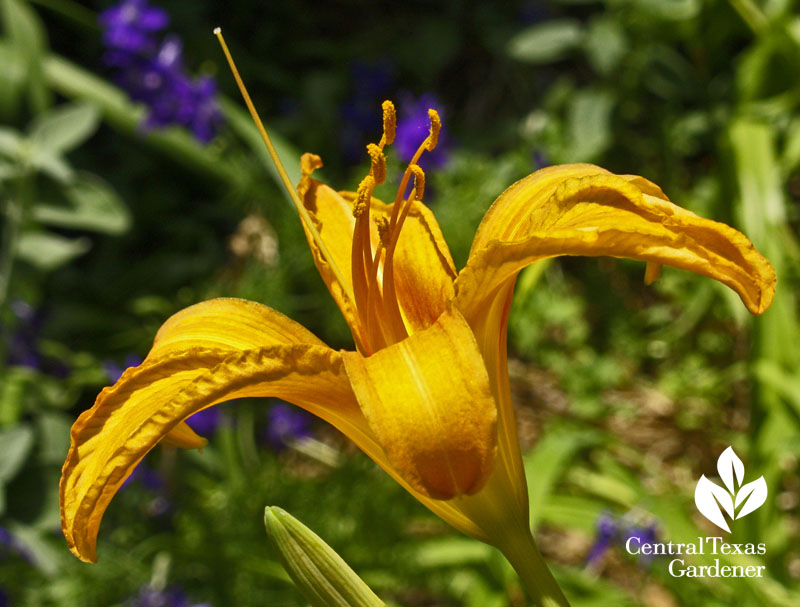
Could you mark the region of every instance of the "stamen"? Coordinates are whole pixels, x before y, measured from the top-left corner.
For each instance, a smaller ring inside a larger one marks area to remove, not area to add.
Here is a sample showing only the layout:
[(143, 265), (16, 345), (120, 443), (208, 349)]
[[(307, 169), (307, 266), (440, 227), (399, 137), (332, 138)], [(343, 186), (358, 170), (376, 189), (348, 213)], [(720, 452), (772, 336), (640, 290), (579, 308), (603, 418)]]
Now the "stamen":
[(376, 182), (375, 178), (371, 175), (367, 175), (358, 186), (356, 199), (353, 208), (353, 217), (360, 218), (363, 213), (368, 210), (372, 195)]
[(430, 126), (429, 135), (427, 139), (427, 151), (433, 151), (437, 145), (439, 134), (442, 124), (437, 111), (431, 108), (428, 112), (431, 123)]
[(409, 167), (414, 175), (414, 197), (417, 201), (421, 201), (423, 197), (425, 186), (425, 174), (419, 165), (414, 164)]
[(382, 140), (385, 145), (391, 145), (395, 139), (396, 131), (396, 113), (394, 105), (390, 100), (385, 100), (382, 105), (383, 115), (383, 135)]
[[(375, 218), (376, 225), (380, 241), (383, 247), (387, 247), (391, 236), (389, 220), (386, 216), (381, 215)], [(380, 256), (376, 255), (376, 262)]]
[(352, 292), (324, 242), (300, 197), (290, 180), (284, 166), (277, 153), (252, 101), (240, 75), (219, 27), (214, 29), (214, 33), (218, 39), (235, 80), (258, 131), (267, 149), (285, 188), (296, 207), (302, 221), (312, 236), (313, 240), (330, 267), (342, 290), (343, 295), (354, 303), (355, 299)]
[(373, 176), (377, 185), (381, 184), (385, 181), (386, 173), (386, 160), (380, 147), (375, 144), (367, 144), (367, 151), (371, 159), (371, 167), (370, 172)]

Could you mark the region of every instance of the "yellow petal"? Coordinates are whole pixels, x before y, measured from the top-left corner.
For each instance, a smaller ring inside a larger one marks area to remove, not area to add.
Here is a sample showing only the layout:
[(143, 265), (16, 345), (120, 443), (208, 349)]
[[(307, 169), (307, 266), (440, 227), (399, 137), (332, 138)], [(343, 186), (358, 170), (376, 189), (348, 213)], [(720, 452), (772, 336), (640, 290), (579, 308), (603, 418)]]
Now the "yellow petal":
[[(447, 301), (453, 297), (453, 284), (456, 274), (451, 255), (433, 214), (422, 203), (415, 203), (407, 217), (400, 234), (394, 260), (397, 297), (404, 319), (412, 332), (429, 326), (444, 312)], [(315, 221), (323, 241), (348, 282), (348, 288), (352, 291), (351, 272), (351, 254), (354, 225), (353, 208), (354, 192), (336, 192), (327, 186), (312, 179), (304, 198), (305, 204)], [(349, 325), (358, 344), (363, 343), (357, 315), (345, 301), (330, 269), (307, 231), (307, 235), (317, 268)], [(392, 207), (372, 198), (371, 215), (373, 219), (391, 216)], [(371, 227), (371, 238), (374, 252), (379, 240), (377, 229), (373, 220)]]
[(470, 328), (457, 310), (446, 311), (432, 326), (366, 358), (357, 353), (344, 353), (345, 367), (362, 410), (374, 434), (384, 449), (391, 465), (408, 484), (421, 494), (443, 500), (476, 493), (483, 487), (492, 471), (496, 447), (496, 408), (485, 367)]
[(72, 428), (72, 445), (62, 471), (61, 486), (62, 528), (71, 550), (82, 560), (96, 562), (96, 538), (102, 516), (113, 496), (136, 465), (168, 432), (189, 416), (205, 407), (236, 398), (259, 396), (277, 397), (299, 405), (341, 428), (354, 428), (356, 435), (365, 425), (342, 367), (339, 354), (325, 347), (301, 344), (267, 347), (231, 353), (218, 350), (192, 349), (166, 356), (127, 371), (115, 385), (102, 391), (92, 408), (81, 415)]
[(198, 447), (204, 441), (181, 423), (196, 411), (223, 401), (246, 396), (276, 396), (300, 405), (369, 446), (371, 435), (349, 385), (338, 355), (297, 323), (263, 305), (236, 299), (219, 299), (192, 306), (169, 319), (158, 333), (151, 353), (139, 367), (128, 369), (116, 384), (103, 390), (92, 408), (81, 415), (72, 427), (72, 444), (62, 471), (61, 487), (62, 526), (70, 548), (83, 560), (96, 561), (96, 537), (102, 515), (114, 494), (144, 455), (166, 436), (171, 443)]
[(701, 218), (667, 200), (657, 186), (638, 176), (616, 176), (591, 165), (567, 165), (542, 170), (513, 185), (500, 196), (487, 214), (478, 231), (467, 265), (456, 281), (456, 304), (472, 325), (502, 288), (524, 267), (540, 259), (562, 255), (604, 256), (625, 257), (682, 268), (716, 279), (736, 291), (750, 311), (759, 314), (771, 304), (776, 280), (773, 268), (744, 235), (724, 224)]

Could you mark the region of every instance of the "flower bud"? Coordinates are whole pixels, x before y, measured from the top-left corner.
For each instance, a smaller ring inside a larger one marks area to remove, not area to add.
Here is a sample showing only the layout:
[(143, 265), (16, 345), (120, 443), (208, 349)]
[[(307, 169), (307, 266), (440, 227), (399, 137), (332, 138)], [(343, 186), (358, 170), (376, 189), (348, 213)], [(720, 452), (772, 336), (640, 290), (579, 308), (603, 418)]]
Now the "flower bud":
[(265, 525), (268, 536), (276, 550), (285, 569), (297, 587), (313, 607), (385, 607), (385, 605), (330, 546), (299, 521), (283, 510), (274, 506), (265, 508)]

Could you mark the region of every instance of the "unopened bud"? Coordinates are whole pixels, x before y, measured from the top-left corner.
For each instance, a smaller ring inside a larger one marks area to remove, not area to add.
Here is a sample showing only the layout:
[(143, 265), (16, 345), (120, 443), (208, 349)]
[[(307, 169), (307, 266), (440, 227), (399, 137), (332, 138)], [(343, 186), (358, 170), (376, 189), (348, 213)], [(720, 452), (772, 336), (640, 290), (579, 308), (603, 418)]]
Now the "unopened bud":
[(285, 569), (297, 587), (313, 607), (385, 607), (385, 605), (330, 546), (299, 521), (283, 510), (274, 506), (265, 508), (265, 524), (268, 536), (276, 550)]

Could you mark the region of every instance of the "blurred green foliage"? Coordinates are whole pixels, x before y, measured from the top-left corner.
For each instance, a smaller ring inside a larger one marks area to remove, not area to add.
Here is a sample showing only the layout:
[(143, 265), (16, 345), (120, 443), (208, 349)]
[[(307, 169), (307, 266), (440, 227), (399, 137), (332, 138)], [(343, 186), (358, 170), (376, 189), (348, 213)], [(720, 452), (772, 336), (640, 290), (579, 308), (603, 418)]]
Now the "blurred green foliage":
[[(509, 326), (512, 379), (524, 443), (534, 525), (543, 549), (573, 605), (721, 606), (796, 605), (800, 599), (800, 372), (798, 201), (800, 194), (800, 13), (797, 0), (546, 0), (509, 3), (360, 3), (162, 2), (184, 43), (187, 62), (214, 74), (228, 97), (220, 100), (227, 127), (208, 147), (178, 128), (142, 133), (142, 110), (106, 78), (96, 12), (108, 4), (79, 5), (69, 0), (2, 0), (0, 51), (0, 196), (4, 227), (0, 247), (0, 527), (13, 537), (0, 546), (0, 586), (14, 606), (122, 606), (142, 586), (183, 587), (194, 601), (223, 605), (304, 605), (263, 538), (263, 506), (275, 503), (297, 516), (329, 542), (376, 592), (392, 604), (485, 607), (525, 604), (514, 573), (495, 550), (454, 534), (331, 430), (317, 425), (317, 437), (336, 458), (321, 458), (292, 449), (276, 454), (257, 440), (265, 425), (264, 402), (248, 401), (228, 407), (226, 421), (203, 453), (161, 450), (146, 459), (161, 484), (132, 483), (114, 500), (101, 530), (99, 565), (85, 566), (69, 554), (59, 533), (57, 485), (72, 420), (109, 380), (103, 364), (145, 354), (158, 326), (172, 312), (204, 298), (226, 294), (262, 301), (301, 322), (335, 347), (351, 347), (349, 334), (316, 273), (297, 217), (281, 193), (249, 117), (243, 112), (210, 29), (221, 24), (253, 95), (295, 179), (300, 151), (315, 151), (325, 159), (324, 179), (338, 189), (354, 189), (368, 162), (345, 148), (348, 132), (362, 146), (378, 138), (380, 100), (432, 92), (440, 99), (452, 146), (447, 166), (429, 174), (429, 198), (459, 266), (463, 265), (476, 227), (492, 200), (508, 185), (544, 164), (581, 161), (652, 178), (681, 206), (740, 228), (775, 265), (780, 279), (775, 304), (762, 318), (751, 319), (733, 294), (708, 280), (667, 268), (659, 284), (644, 287), (642, 264), (606, 259), (561, 259), (531, 267), (520, 276)], [(683, 541), (713, 533), (693, 507), (694, 486), (700, 474), (714, 474), (716, 456), (732, 444), (753, 476), (767, 478), (770, 499), (734, 529), (735, 542), (767, 542), (767, 577), (725, 580), (671, 578), (660, 560), (645, 569), (616, 546), (596, 568), (585, 565), (599, 515), (611, 513), (654, 522), (664, 540)], [(356, 128), (347, 110), (374, 106), (375, 130)]]

